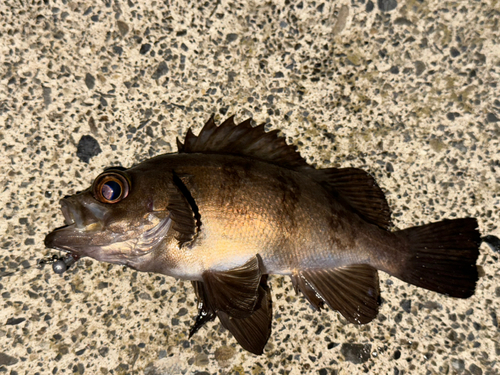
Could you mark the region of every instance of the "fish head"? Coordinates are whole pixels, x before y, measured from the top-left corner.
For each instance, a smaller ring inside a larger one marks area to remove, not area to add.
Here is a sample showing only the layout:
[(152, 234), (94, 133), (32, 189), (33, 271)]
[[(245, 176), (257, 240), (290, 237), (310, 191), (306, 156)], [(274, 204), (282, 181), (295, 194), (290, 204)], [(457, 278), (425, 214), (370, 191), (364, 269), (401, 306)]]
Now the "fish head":
[(157, 187), (147, 182), (152, 180), (147, 178), (139, 178), (133, 170), (124, 170), (115, 168), (106, 170), (95, 179), (91, 187), (82, 192), (64, 198), (60, 200), (61, 210), (65, 220), (65, 226), (56, 229), (47, 235), (45, 239), (46, 247), (69, 252), (74, 258), (90, 257), (99, 261), (125, 265), (138, 269), (147, 268), (155, 251), (168, 238), (172, 220), (168, 211), (162, 208), (166, 206), (161, 197), (155, 200), (154, 191), (158, 191)]

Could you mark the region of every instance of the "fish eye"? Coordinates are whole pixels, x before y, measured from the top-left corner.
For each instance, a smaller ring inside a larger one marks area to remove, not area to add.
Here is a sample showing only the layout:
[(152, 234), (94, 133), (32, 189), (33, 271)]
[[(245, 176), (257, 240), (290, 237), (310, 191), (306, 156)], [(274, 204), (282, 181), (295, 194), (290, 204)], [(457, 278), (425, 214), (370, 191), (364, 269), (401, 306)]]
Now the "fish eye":
[(121, 173), (117, 171), (106, 171), (97, 177), (94, 182), (92, 190), (95, 198), (103, 203), (116, 203), (127, 197), (130, 185), (128, 179)]

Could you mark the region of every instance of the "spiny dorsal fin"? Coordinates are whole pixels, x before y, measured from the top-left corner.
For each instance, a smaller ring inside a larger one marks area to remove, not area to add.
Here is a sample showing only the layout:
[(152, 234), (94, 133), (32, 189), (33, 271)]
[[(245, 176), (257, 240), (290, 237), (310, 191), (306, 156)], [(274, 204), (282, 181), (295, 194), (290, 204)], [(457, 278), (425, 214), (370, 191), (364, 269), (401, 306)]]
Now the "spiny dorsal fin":
[(177, 138), (177, 144), (179, 153), (202, 153), (225, 154), (249, 157), (266, 162), (275, 164), (286, 168), (295, 169), (302, 167), (311, 168), (298, 152), (295, 146), (287, 144), (284, 137), (278, 136), (278, 130), (266, 132), (264, 128), (264, 124), (252, 127), (250, 118), (237, 125), (234, 122), (234, 116), (230, 117), (219, 126), (215, 125), (214, 118), (212, 115), (197, 137), (192, 132), (189, 128), (183, 145)]

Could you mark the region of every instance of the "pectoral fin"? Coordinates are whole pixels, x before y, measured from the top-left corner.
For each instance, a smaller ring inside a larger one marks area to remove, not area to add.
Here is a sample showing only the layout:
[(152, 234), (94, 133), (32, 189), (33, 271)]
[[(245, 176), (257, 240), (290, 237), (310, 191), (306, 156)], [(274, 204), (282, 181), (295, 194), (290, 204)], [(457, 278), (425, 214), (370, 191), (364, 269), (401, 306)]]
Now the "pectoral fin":
[(205, 324), (218, 316), (223, 326), (230, 331), (243, 348), (258, 355), (262, 354), (271, 332), (272, 318), (272, 298), (267, 282), (267, 275), (261, 275), (261, 260), (259, 256), (255, 256), (242, 266), (223, 272), (206, 271), (203, 275), (203, 281), (192, 281), (198, 301), (198, 314), (190, 331), (189, 338)]
[(202, 276), (206, 294), (207, 294), (210, 301), (210, 306), (214, 312), (222, 311), (232, 317), (242, 318), (250, 316), (255, 310), (259, 297), (259, 286), (262, 275), (261, 270), (261, 257), (257, 255), (242, 266), (225, 271), (205, 271)]
[(319, 309), (322, 305), (320, 302), (320, 298), (326, 302), (331, 308), (340, 312), (349, 322), (357, 324), (364, 324), (369, 322), (375, 318), (378, 312), (379, 300), (379, 287), (378, 274), (376, 269), (368, 265), (361, 264), (347, 266), (334, 269), (304, 270), (298, 272), (291, 278), (295, 278), (294, 282), (300, 289), (313, 306)]
[(262, 354), (265, 346), (271, 334), (272, 318), (272, 299), (270, 291), (267, 285), (267, 278), (263, 276), (259, 288), (259, 299), (254, 313), (248, 317), (244, 318), (235, 318), (222, 311), (217, 313), (222, 325), (231, 332), (240, 345), (246, 350), (257, 355)]

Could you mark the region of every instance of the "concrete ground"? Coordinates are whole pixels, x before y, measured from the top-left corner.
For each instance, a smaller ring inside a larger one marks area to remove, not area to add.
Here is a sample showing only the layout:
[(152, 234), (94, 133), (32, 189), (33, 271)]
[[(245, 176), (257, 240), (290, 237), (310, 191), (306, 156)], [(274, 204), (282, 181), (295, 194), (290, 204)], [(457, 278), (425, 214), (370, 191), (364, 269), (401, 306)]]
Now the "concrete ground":
[(283, 132), (307, 160), (319, 166), (361, 167), (372, 174), (387, 193), (395, 227), (402, 228), (447, 218), (477, 216), (482, 234), (500, 236), (500, 88), (500, 2), (495, 0), (461, 1), (415, 0), (291, 1), (176, 1), (4, 0), (0, 6), (0, 295), (0, 372), (11, 374), (344, 374), (499, 374), (500, 255), (483, 243), (478, 263), (484, 271), (473, 297), (462, 301), (414, 287), (381, 273), (382, 304), (379, 316), (370, 324), (355, 327), (331, 310), (315, 313), (303, 298), (294, 294), (289, 278), (271, 277), (274, 306), (273, 333), (262, 357), (245, 352), (218, 322), (209, 324), (191, 339), (186, 336), (197, 310), (191, 283), (84, 259), (61, 277), (53, 273), (50, 266), (37, 267), (38, 260), (58, 253), (44, 248), (44, 235), (64, 222), (57, 202), (61, 197), (85, 189), (104, 168), (113, 165), (129, 166), (158, 154), (176, 151), (175, 138), (192, 126), (196, 133), (213, 112), (219, 121), (234, 113), (238, 121), (251, 117)]

